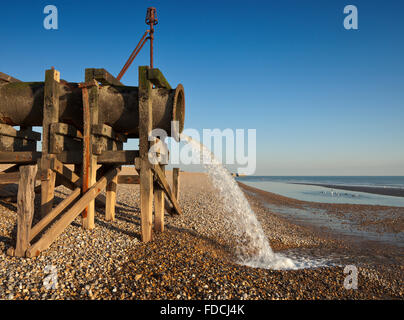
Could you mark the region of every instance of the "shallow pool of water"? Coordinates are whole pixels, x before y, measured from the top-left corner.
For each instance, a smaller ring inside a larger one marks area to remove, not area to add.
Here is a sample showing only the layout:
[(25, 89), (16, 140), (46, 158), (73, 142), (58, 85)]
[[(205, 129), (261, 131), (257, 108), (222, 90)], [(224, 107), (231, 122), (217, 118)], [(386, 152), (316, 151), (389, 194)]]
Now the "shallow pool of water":
[(387, 196), (368, 193), (333, 189), (319, 186), (305, 185), (268, 181), (249, 181), (241, 180), (242, 183), (262, 190), (288, 197), (304, 201), (327, 203), (352, 204), (380, 205), (387, 206), (404, 207), (404, 198), (400, 197)]

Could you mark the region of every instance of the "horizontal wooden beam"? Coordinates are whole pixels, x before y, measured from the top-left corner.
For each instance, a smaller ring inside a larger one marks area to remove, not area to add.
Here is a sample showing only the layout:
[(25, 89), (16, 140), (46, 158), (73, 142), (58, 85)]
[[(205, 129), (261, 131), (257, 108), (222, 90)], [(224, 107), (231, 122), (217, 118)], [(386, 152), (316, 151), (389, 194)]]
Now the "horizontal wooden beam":
[[(105, 151), (97, 157), (97, 162), (100, 164), (133, 165), (136, 157), (139, 157), (139, 150), (118, 150), (116, 151)], [(23, 164), (36, 163), (41, 157), (41, 152), (33, 151), (23, 151), (19, 152), (0, 152), (0, 164)], [(82, 164), (82, 153), (79, 151), (63, 151), (59, 154), (57, 154), (57, 159), (61, 162), (67, 164)]]
[(120, 168), (114, 167), (104, 176), (91, 187), (68, 211), (66, 211), (60, 219), (46, 231), (42, 237), (26, 251), (26, 256), (31, 257), (38, 256), (42, 251), (47, 249), (52, 243), (74, 220), (88, 205), (89, 202), (95, 199), (112, 179), (120, 172)]
[(140, 182), (140, 180), (139, 175), (119, 175), (118, 178), (118, 184), (139, 184)]
[(10, 173), (1, 173), (0, 176), (0, 184), (7, 184), (14, 183), (18, 183), (20, 178), (20, 173), (18, 172), (14, 172)]
[(79, 139), (82, 139), (83, 137), (82, 133), (73, 126), (65, 123), (51, 123), (50, 126), (50, 132), (54, 134), (57, 134), (71, 137)]
[[(20, 179), (20, 172), (11, 172), (7, 173), (0, 173), (0, 185), (5, 184), (7, 184), (18, 183)], [(36, 180), (40, 180), (41, 179), (41, 175), (40, 172), (38, 172), (36, 178)]]
[(137, 150), (119, 150), (117, 151), (105, 151), (100, 155), (98, 156), (97, 161), (98, 163), (103, 164), (121, 164), (119, 165), (128, 164), (132, 164), (132, 166), (134, 162), (136, 157), (139, 157), (139, 151)]
[(126, 142), (127, 140), (125, 136), (121, 134), (115, 132), (112, 127), (109, 126), (104, 124), (97, 124), (92, 126), (92, 134), (101, 136), (114, 140), (122, 142)]
[(22, 151), (18, 152), (0, 152), (0, 164), (25, 164), (36, 163), (39, 158), (40, 160), (41, 156), (41, 152), (31, 151)]
[(12, 137), (16, 138), (21, 139), (36, 141), (40, 141), (41, 139), (41, 134), (37, 132), (31, 130), (31, 129), (27, 130), (21, 129), (23, 130), (17, 130), (11, 126), (10, 125), (2, 124), (0, 122), (0, 135)]

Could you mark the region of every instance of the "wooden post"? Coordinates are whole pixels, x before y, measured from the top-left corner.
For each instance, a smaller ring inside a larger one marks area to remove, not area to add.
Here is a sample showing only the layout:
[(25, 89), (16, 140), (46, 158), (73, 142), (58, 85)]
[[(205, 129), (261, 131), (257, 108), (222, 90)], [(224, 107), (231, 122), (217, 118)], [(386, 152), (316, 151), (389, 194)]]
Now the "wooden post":
[[(96, 183), (97, 157), (93, 153), (93, 138), (91, 130), (93, 124), (98, 124), (98, 97), (99, 93), (98, 88), (98, 82), (94, 80), (88, 79), (86, 78), (86, 83), (80, 85), (82, 88), (83, 110), (83, 168), (82, 166), (83, 174), (83, 179), (82, 190), (85, 194), (89, 188)], [(90, 230), (95, 227), (94, 221), (95, 211), (95, 201), (93, 200), (89, 201), (88, 205), (84, 210), (82, 214), (82, 224), (83, 228)]]
[(151, 145), (148, 139), (152, 128), (152, 103), (151, 99), (152, 89), (152, 83), (149, 81), (147, 76), (149, 67), (140, 65), (139, 70), (139, 134), (140, 167), (140, 191), (141, 213), (141, 233), (143, 242), (147, 242), (152, 240), (152, 230), (153, 182), (153, 175), (148, 157), (149, 149)]
[(173, 168), (173, 193), (178, 202), (179, 200), (179, 192), (180, 184), (179, 175), (180, 169), (178, 168)]
[(24, 257), (25, 253), (29, 246), (30, 234), (34, 213), (35, 185), (37, 170), (37, 165), (33, 165), (29, 166), (20, 166), (20, 176), (17, 200), (17, 236), (16, 247), (14, 253), (15, 256)]
[(118, 180), (118, 176), (115, 176), (107, 186), (106, 189), (106, 208), (105, 206), (106, 220), (109, 221), (114, 221), (115, 219), (115, 214), (116, 196), (116, 192)]
[[(155, 185), (154, 194), (154, 209), (155, 213), (154, 218), (154, 227), (155, 231), (162, 232), (164, 232), (164, 223), (165, 203), (165, 199), (164, 190), (160, 187), (157, 185)], [(160, 165), (161, 169), (164, 174), (165, 170), (164, 165)]]
[(54, 69), (50, 69), (45, 72), (44, 102), (43, 117), (42, 151), (41, 168), (42, 183), (41, 184), (41, 216), (43, 217), (49, 213), (52, 209), (54, 196), (56, 174), (50, 170), (50, 163), (49, 158), (54, 155), (49, 155), (50, 127), (51, 123), (57, 123), (59, 118), (59, 90), (60, 72)]

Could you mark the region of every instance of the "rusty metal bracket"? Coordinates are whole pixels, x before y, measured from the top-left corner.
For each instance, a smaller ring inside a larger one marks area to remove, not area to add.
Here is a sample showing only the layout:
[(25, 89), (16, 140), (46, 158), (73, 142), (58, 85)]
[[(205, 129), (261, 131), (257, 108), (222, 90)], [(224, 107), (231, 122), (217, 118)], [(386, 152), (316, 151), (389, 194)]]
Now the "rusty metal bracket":
[[(156, 8), (152, 7), (149, 7), (146, 14), (145, 23), (149, 25), (150, 29), (146, 31), (140, 40), (138, 44), (129, 57), (127, 61), (116, 78), (119, 82), (123, 76), (134, 60), (137, 55), (148, 40), (150, 40), (150, 68), (153, 68), (153, 50), (154, 30), (154, 26), (158, 24), (157, 14), (156, 12)], [(146, 36), (149, 34), (148, 38)]]

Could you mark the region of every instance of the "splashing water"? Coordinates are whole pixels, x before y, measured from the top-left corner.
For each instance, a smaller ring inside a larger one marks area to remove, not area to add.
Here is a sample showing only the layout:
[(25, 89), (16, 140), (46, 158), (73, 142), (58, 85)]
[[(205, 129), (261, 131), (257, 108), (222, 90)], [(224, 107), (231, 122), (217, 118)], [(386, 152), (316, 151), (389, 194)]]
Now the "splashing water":
[(316, 261), (305, 258), (301, 259), (296, 258), (292, 260), (284, 255), (273, 252), (262, 228), (254, 212), (251, 208), (245, 196), (234, 179), (227, 170), (214, 156), (211, 151), (202, 144), (194, 140), (185, 134), (181, 134), (181, 140), (189, 143), (195, 156), (201, 157), (202, 163), (206, 169), (209, 177), (213, 184), (219, 191), (225, 208), (230, 214), (229, 216), (235, 227), (233, 231), (238, 242), (236, 248), (236, 255), (239, 263), (251, 267), (281, 270), (314, 267), (324, 265), (323, 261)]

